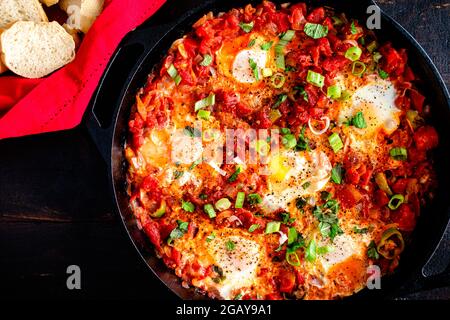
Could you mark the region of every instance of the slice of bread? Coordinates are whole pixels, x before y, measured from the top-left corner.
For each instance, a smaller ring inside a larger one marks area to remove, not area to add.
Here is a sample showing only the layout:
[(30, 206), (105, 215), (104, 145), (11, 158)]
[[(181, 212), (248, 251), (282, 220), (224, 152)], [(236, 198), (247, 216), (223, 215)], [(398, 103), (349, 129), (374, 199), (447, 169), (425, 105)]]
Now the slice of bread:
[(90, 28), (102, 11), (104, 3), (104, 0), (60, 0), (59, 4), (60, 8), (67, 12), (69, 17), (68, 22), (71, 26), (71, 27), (81, 31), (86, 34)]
[(17, 22), (11, 27), (2, 33), (0, 37), (1, 51), (1, 57), (4, 63), (10, 70), (19, 75), (28, 78), (38, 78), (43, 77), (49, 74), (70, 62), (75, 58), (75, 44), (71, 35), (67, 33), (63, 27), (56, 22), (42, 22), (38, 23), (29, 21)]
[(58, 0), (40, 0), (40, 2), (44, 4), (48, 7), (52, 6), (58, 3), (60, 1)]
[(41, 3), (37, 0), (0, 0), (0, 28), (7, 28), (12, 24), (17, 21), (27, 21), (44, 22), (48, 21), (47, 17), (42, 7)]

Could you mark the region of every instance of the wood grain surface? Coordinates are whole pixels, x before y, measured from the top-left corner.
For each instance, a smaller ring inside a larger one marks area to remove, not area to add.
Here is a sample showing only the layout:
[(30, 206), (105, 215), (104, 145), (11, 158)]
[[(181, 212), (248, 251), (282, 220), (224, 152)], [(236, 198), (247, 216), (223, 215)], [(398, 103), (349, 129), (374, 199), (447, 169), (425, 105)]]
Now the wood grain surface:
[[(118, 218), (113, 213), (105, 166), (84, 127), (80, 126), (73, 130), (30, 137), (0, 141), (0, 288), (2, 297), (57, 298), (126, 298), (175, 299), (174, 295), (149, 271), (136, 252)], [(426, 50), (439, 69), (448, 87), (450, 83), (449, 55), (450, 3), (442, 0), (376, 0), (380, 7), (408, 30)], [(79, 265), (82, 273), (82, 290), (68, 290), (66, 286), (66, 268), (72, 264)]]

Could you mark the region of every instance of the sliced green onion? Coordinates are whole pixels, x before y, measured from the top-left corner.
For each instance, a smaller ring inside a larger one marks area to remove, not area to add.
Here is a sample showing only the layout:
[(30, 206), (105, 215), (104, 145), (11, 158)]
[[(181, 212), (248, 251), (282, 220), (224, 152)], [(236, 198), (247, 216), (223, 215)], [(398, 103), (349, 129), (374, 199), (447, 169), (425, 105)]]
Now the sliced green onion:
[(375, 174), (375, 181), (380, 189), (389, 195), (392, 195), (393, 193), (389, 186), (387, 179), (384, 173), (383, 172), (379, 172)]
[(211, 106), (215, 104), (215, 94), (212, 94), (212, 92), (209, 96), (196, 102), (194, 106), (194, 110), (197, 111), (206, 107)]
[(332, 18), (334, 27), (335, 26), (339, 26), (343, 24), (344, 23), (341, 18), (337, 17), (338, 16), (333, 16)]
[(237, 195), (235, 203), (235, 208), (243, 208), (243, 206), (245, 199), (245, 193), (243, 192), (238, 192)]
[(216, 213), (212, 204), (205, 204), (204, 207), (205, 214), (206, 212), (210, 218), (212, 218), (216, 217)]
[(318, 253), (316, 254), (322, 255), (326, 254), (334, 250), (333, 249), (333, 248), (334, 247), (326, 245), (328, 246), (322, 246), (317, 248), (316, 252)]
[(226, 243), (226, 249), (229, 251), (231, 251), (235, 249), (235, 243), (233, 241), (229, 240)]
[(284, 53), (276, 52), (276, 60), (275, 60), (277, 68), (283, 70), (285, 70), (285, 62)]
[(381, 79), (387, 79), (389, 76), (389, 74), (383, 70), (382, 69), (378, 69), (378, 73)]
[(249, 58), (249, 65), (253, 72), (253, 74), (256, 80), (259, 81), (260, 77), (259, 76), (259, 70), (256, 62), (251, 58)]
[(196, 160), (190, 165), (189, 170), (192, 170), (202, 162), (203, 160), (204, 159), (200, 158)]
[(284, 70), (285, 70), (285, 64), (284, 49), (290, 40), (291, 41), (295, 34), (295, 31), (291, 30), (288, 30), (281, 36), (280, 40), (275, 47), (275, 54), (276, 52), (275, 60), (277, 68)]
[(351, 98), (351, 93), (349, 91), (345, 90), (343, 91), (342, 92), (340, 100), (342, 101), (345, 101)]
[(177, 86), (181, 81), (182, 79), (181, 77), (176, 69), (172, 63), (167, 70), (167, 72), (169, 75), (174, 81)]
[(231, 202), (226, 198), (220, 198), (215, 204), (216, 209), (220, 211), (223, 211), (229, 209), (231, 206)]
[(270, 42), (265, 43), (260, 46), (262, 50), (267, 51), (272, 47), (273, 43), (273, 41), (268, 41)]
[(288, 245), (290, 245), (295, 242), (297, 241), (298, 235), (297, 231), (294, 227), (290, 227), (288, 230)]
[(266, 226), (265, 233), (268, 234), (274, 233), (280, 231), (281, 222), (275, 221), (270, 221), (272, 222), (268, 222)]
[(216, 238), (214, 237), (216, 237), (214, 233), (211, 233), (210, 235), (206, 237), (206, 241), (209, 242), (210, 242)]
[(330, 135), (328, 139), (331, 147), (335, 153), (336, 153), (343, 148), (343, 143), (340, 137), (337, 133), (332, 133), (334, 134)]
[(282, 144), (288, 149), (291, 149), (297, 146), (297, 141), (294, 135), (292, 134), (287, 134), (283, 136), (281, 142), (282, 140)]
[(392, 196), (388, 204), (389, 209), (393, 210), (397, 210), (404, 201), (404, 196), (400, 194), (397, 194)]
[(263, 77), (271, 77), (273, 73), (272, 69), (270, 68), (264, 68), (263, 67), (262, 72)]
[(229, 182), (233, 182), (236, 181), (237, 177), (241, 172), (242, 168), (239, 166), (238, 165), (234, 173), (230, 176), (228, 180)]
[(302, 96), (304, 101), (308, 102), (308, 94), (305, 90), (303, 86), (296, 86), (295, 85), (294, 90), (297, 90), (300, 95)]
[(351, 24), (351, 25), (350, 29), (352, 34), (357, 34), (358, 32), (358, 31), (355, 25), (355, 24), (354, 20)]
[(367, 253), (368, 257), (372, 259), (377, 260), (379, 259), (379, 254), (377, 250), (377, 247), (374, 241), (372, 240), (369, 245), (368, 248)]
[(332, 99), (336, 99), (340, 98), (342, 93), (339, 85), (332, 85), (334, 86), (329, 86), (327, 89), (327, 96)]
[(361, 112), (357, 112), (356, 114), (353, 118), (352, 117), (351, 124), (357, 128), (362, 129), (366, 128), (367, 126), (363, 113), (360, 111)]
[(154, 212), (151, 215), (151, 217), (155, 218), (159, 218), (163, 216), (166, 212), (167, 205), (165, 200), (164, 199), (161, 203), (160, 207)]
[(206, 120), (209, 120), (211, 113), (210, 111), (206, 110), (199, 110), (197, 114), (198, 118)]
[(212, 62), (212, 56), (208, 54), (205, 54), (203, 58), (203, 61), (201, 62), (200, 63), (201, 66), (209, 66)]
[(407, 160), (407, 149), (402, 147), (395, 147), (397, 148), (392, 148), (390, 151), (390, 155), (393, 159), (398, 160), (403, 160), (401, 161)]
[(314, 262), (316, 258), (316, 243), (314, 239), (312, 240), (311, 240), (306, 248), (305, 253), (305, 259), (310, 262)]
[(369, 52), (372, 53), (378, 48), (378, 44), (375, 40), (373, 41), (366, 46), (368, 47), (366, 47)]
[(321, 88), (323, 87), (325, 78), (324, 76), (320, 74), (310, 70), (308, 70), (307, 78), (307, 82)]
[(252, 193), (254, 194), (249, 194), (247, 197), (249, 204), (253, 205), (262, 203), (262, 199), (260, 195), (256, 193)]
[(357, 60), (361, 57), (362, 51), (359, 47), (355, 46), (354, 47), (350, 47), (345, 53), (345, 57), (350, 60), (352, 61), (356, 61)]
[(182, 199), (182, 209), (188, 212), (194, 212), (195, 208), (195, 205), (191, 202), (187, 201), (183, 201)]
[(382, 255), (385, 259), (392, 260), (396, 258), (404, 249), (404, 240), (401, 233), (395, 228), (388, 228), (383, 234), (379, 243), (376, 248), (377, 252)]
[(256, 42), (256, 39), (252, 39), (248, 44), (247, 48), (248, 46), (249, 48), (253, 46)]
[(286, 260), (290, 265), (295, 266), (300, 266), (300, 260), (296, 252), (294, 251), (292, 252), (286, 251), (286, 257), (285, 255)]
[(254, 22), (253, 21), (249, 23), (240, 22), (239, 25), (242, 30), (247, 33), (248, 33), (252, 30), (254, 26)]
[(182, 175), (183, 177), (184, 172), (179, 170), (175, 170), (174, 173), (174, 178), (177, 179), (181, 177)]
[(286, 78), (283, 74), (279, 73), (275, 73), (271, 78), (271, 85), (275, 88), (281, 88), (284, 84), (286, 80)]
[(288, 42), (292, 40), (295, 34), (295, 31), (293, 30), (288, 30), (282, 34), (280, 38), (283, 42), (284, 41)]
[(314, 39), (317, 39), (322, 38), (327, 36), (328, 32), (328, 27), (320, 24), (310, 23), (306, 23), (304, 27), (304, 30), (305, 34)]
[(274, 109), (278, 108), (282, 103), (286, 101), (287, 97), (288, 97), (287, 94), (283, 94), (279, 95), (276, 102), (275, 103), (272, 107)]
[(336, 164), (332, 169), (331, 174), (331, 178), (333, 182), (337, 184), (341, 184), (342, 182), (343, 170), (343, 166), (340, 164)]
[(281, 112), (277, 109), (273, 109), (270, 111), (269, 118), (272, 123), (273, 123), (277, 121), (278, 119), (282, 117), (282, 116)]
[(366, 70), (366, 65), (362, 62), (358, 61), (354, 61), (352, 64), (352, 74), (356, 76), (362, 77), (364, 73)]
[(372, 56), (375, 63), (378, 63), (382, 57), (381, 53), (377, 52), (373, 52), (373, 55)]
[(261, 140), (256, 140), (254, 143), (255, 150), (261, 155), (265, 156), (269, 154), (270, 150), (270, 145), (267, 141), (263, 140), (259, 139)]
[(191, 126), (187, 126), (183, 129), (183, 133), (188, 136), (193, 138), (197, 137), (201, 137), (202, 135), (202, 134), (198, 129)]
[(249, 227), (248, 231), (250, 232), (253, 232), (261, 227), (259, 224), (253, 224)]
[(288, 128), (281, 128), (280, 130), (281, 134), (286, 135), (291, 133), (290, 129)]
[(302, 184), (302, 188), (305, 190), (309, 188), (311, 184), (312, 183), (308, 181)]

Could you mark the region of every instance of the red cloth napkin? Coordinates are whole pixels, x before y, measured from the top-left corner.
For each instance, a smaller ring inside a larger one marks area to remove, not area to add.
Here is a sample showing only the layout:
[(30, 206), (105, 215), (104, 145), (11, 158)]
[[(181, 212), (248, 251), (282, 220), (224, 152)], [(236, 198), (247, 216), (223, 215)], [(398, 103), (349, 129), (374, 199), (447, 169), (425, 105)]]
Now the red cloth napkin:
[(106, 0), (103, 11), (85, 37), (73, 62), (44, 79), (26, 79), (16, 76), (0, 76), (0, 115), (6, 112), (0, 120), (0, 139), (8, 138), (73, 128), (79, 124), (92, 95), (111, 57), (119, 43), (126, 34), (141, 24), (158, 10), (165, 0)]

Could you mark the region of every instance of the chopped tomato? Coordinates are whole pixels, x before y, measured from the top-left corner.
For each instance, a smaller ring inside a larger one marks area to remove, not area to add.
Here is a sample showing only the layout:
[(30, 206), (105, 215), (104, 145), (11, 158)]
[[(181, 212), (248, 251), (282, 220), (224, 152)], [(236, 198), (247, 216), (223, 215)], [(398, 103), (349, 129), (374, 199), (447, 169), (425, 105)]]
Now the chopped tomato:
[(375, 204), (379, 207), (383, 207), (387, 205), (388, 204), (390, 199), (389, 198), (384, 191), (383, 191), (379, 189), (374, 192), (374, 200)]
[(382, 60), (382, 67), (384, 71), (391, 75), (399, 75), (403, 74), (405, 67), (406, 61), (402, 54), (395, 50), (390, 43), (388, 43), (379, 49), (383, 57)]
[(398, 228), (401, 230), (406, 231), (412, 231), (414, 228), (416, 224), (416, 218), (415, 214), (411, 208), (408, 204), (402, 204), (397, 210), (393, 211), (391, 211), (391, 218), (393, 222), (398, 224)]
[(406, 190), (406, 188), (409, 182), (409, 179), (406, 179), (402, 178), (400, 179), (399, 179), (391, 186), (393, 191), (397, 194), (404, 194)]
[(289, 20), (291, 23), (292, 29), (295, 30), (302, 30), (302, 26), (306, 21), (302, 8), (297, 7), (293, 9), (292, 8), (292, 12), (290, 18), (289, 16)]
[(423, 126), (416, 131), (414, 135), (414, 139), (416, 146), (418, 150), (429, 150), (434, 148), (437, 147), (438, 143), (438, 135), (436, 131), (433, 127), (429, 126)]
[(291, 293), (294, 288), (296, 279), (296, 277), (294, 273), (286, 270), (279, 275), (279, 288), (280, 292), (287, 293)]
[(410, 96), (413, 107), (419, 112), (422, 112), (425, 99), (425, 97), (416, 90), (412, 89), (410, 91)]
[(352, 185), (343, 185), (337, 192), (337, 197), (340, 203), (344, 209), (348, 209), (353, 207), (355, 205), (361, 200), (362, 196), (361, 192)]
[(308, 21), (313, 23), (317, 23), (317, 24), (321, 22), (325, 19), (325, 11), (323, 7), (321, 7), (314, 9), (307, 17), (307, 19)]
[(151, 242), (156, 248), (161, 249), (161, 239), (158, 225), (159, 224), (154, 221), (151, 220), (144, 224), (143, 228), (148, 237)]

